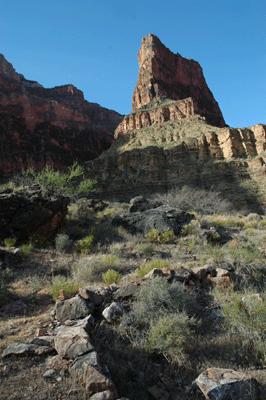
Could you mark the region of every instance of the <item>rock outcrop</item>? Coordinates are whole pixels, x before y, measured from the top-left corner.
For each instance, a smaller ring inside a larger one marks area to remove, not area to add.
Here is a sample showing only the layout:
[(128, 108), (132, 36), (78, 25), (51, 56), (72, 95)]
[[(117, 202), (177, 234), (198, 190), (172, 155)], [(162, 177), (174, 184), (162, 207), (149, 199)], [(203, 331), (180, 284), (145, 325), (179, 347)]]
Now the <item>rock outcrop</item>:
[(55, 168), (60, 169), (72, 164), (75, 159), (83, 161), (97, 157), (104, 150), (109, 148), (113, 140), (113, 133), (116, 127), (122, 121), (122, 116), (114, 111), (106, 109), (95, 103), (90, 103), (84, 99), (83, 93), (72, 85), (67, 85), (47, 89), (36, 82), (25, 79), (23, 75), (17, 73), (11, 64), (0, 53), (0, 172), (5, 175), (9, 175), (30, 167), (41, 169), (47, 164), (53, 164)]
[(130, 115), (126, 116), (115, 132), (115, 137), (134, 129), (139, 129), (170, 120), (176, 120), (192, 116), (198, 114), (206, 118), (206, 121), (212, 125), (220, 127), (224, 127), (225, 123), (219, 107), (206, 83), (201, 67), (198, 62), (191, 59), (185, 59), (179, 53), (175, 54), (165, 47), (155, 35), (149, 34), (142, 39), (142, 44), (138, 54), (139, 72), (138, 81), (133, 94), (132, 103), (132, 111)]
[(25, 240), (29, 238), (29, 236), (35, 233), (49, 239), (53, 236), (62, 222), (67, 212), (67, 207), (69, 203), (69, 199), (62, 196), (56, 196), (46, 199), (37, 195), (33, 195), (32, 197), (19, 194), (0, 194), (0, 241), (8, 237), (14, 237), (18, 240)]

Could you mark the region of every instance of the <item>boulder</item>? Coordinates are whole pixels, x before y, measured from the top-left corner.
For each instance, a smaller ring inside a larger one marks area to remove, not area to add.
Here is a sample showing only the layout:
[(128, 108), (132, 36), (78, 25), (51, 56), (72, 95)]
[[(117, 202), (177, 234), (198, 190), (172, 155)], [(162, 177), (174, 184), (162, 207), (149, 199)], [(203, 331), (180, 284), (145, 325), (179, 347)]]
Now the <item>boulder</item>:
[(26, 240), (34, 233), (40, 234), (40, 235), (49, 239), (53, 236), (65, 216), (67, 212), (67, 207), (69, 203), (69, 199), (62, 196), (55, 196), (47, 199), (42, 197), (36, 196), (31, 197), (24, 194), (2, 194), (0, 197), (0, 241), (8, 237), (15, 237), (19, 240)]
[(238, 400), (259, 400), (260, 396), (258, 383), (255, 379), (250, 376), (243, 373), (228, 369), (214, 368), (209, 368), (204, 372), (196, 379), (196, 383), (203, 393), (208, 400), (227, 400), (231, 399)]
[(122, 300), (127, 300), (135, 296), (138, 292), (140, 288), (140, 286), (138, 286), (132, 282), (128, 282), (130, 283), (125, 284), (120, 287), (113, 293), (113, 297), (116, 302), (118, 302)]
[(83, 383), (85, 384), (86, 390), (90, 393), (95, 393), (104, 391), (109, 390), (113, 391), (116, 390), (114, 383), (109, 379), (90, 365), (86, 364), (84, 364), (83, 379)]
[(91, 314), (94, 308), (94, 304), (88, 302), (79, 296), (78, 296), (62, 301), (57, 301), (55, 307), (56, 314), (56, 318), (61, 322), (63, 322), (67, 320), (68, 319), (73, 320), (83, 318)]
[(142, 212), (124, 213), (113, 218), (112, 224), (116, 226), (122, 226), (127, 230), (132, 233), (139, 233), (145, 235), (153, 229), (157, 229), (161, 233), (169, 230), (173, 230), (176, 235), (180, 233), (183, 225), (188, 223), (195, 217), (191, 214), (187, 213), (183, 211), (176, 210), (164, 205), (159, 207), (152, 209), (147, 210)]
[(55, 348), (58, 354), (62, 357), (66, 357), (72, 359), (74, 359), (83, 354), (91, 351), (94, 349), (92, 345), (88, 334), (82, 327), (76, 326), (70, 327), (62, 326), (58, 332), (55, 338)]
[(92, 351), (90, 352), (85, 354), (77, 357), (72, 364), (69, 369), (70, 374), (73, 376), (80, 376), (83, 374), (84, 370), (84, 365), (89, 365), (100, 372), (102, 372), (99, 357), (96, 351)]
[(114, 393), (109, 390), (104, 390), (106, 391), (96, 393), (90, 397), (90, 400), (115, 400)]
[(110, 323), (115, 322), (115, 321), (119, 320), (122, 315), (127, 312), (125, 308), (122, 304), (115, 302), (113, 302), (109, 307), (105, 308), (102, 314), (106, 320)]

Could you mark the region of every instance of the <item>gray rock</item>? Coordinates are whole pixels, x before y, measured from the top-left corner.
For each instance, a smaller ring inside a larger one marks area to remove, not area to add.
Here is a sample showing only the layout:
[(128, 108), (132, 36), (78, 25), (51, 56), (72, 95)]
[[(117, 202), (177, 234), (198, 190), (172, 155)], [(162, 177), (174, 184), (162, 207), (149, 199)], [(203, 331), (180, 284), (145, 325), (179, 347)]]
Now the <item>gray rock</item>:
[(49, 378), (53, 376), (56, 372), (56, 370), (52, 369), (50, 369), (46, 371), (43, 375), (44, 378)]
[(94, 309), (94, 305), (93, 303), (89, 303), (85, 300), (79, 296), (78, 296), (62, 301), (57, 301), (56, 304), (55, 308), (56, 312), (56, 318), (61, 322), (63, 322), (69, 319), (74, 319), (72, 320), (83, 318), (87, 316), (92, 313)]
[(102, 392), (96, 393), (90, 397), (90, 400), (115, 400), (114, 393), (109, 390), (107, 390)]
[(93, 393), (102, 392), (107, 390), (111, 390), (112, 391), (116, 390), (114, 383), (109, 379), (90, 365), (86, 364), (84, 364), (83, 378), (83, 382), (85, 385), (86, 390), (91, 394)]
[(164, 275), (163, 271), (159, 269), (155, 268), (153, 269), (148, 273), (144, 276), (144, 278), (149, 279), (156, 277), (156, 276), (163, 277)]
[(53, 348), (46, 346), (39, 346), (35, 344), (21, 343), (13, 343), (7, 347), (2, 353), (2, 357), (4, 357), (12, 355), (21, 355), (21, 356), (25, 355), (29, 355), (33, 354), (38, 355), (42, 355), (50, 353), (53, 351)]
[(189, 223), (194, 217), (194, 216), (183, 211), (174, 210), (167, 206), (161, 206), (156, 208), (147, 210), (142, 212), (124, 213), (120, 215), (113, 218), (112, 224), (116, 226), (123, 226), (127, 230), (133, 234), (138, 233), (145, 235), (153, 229), (157, 229), (160, 233), (164, 232), (168, 230), (173, 230), (176, 235), (180, 233), (183, 225)]
[(35, 344), (41, 346), (47, 346), (54, 347), (54, 336), (39, 336), (41, 337), (36, 337), (31, 340), (31, 344)]
[(72, 327), (59, 327), (61, 328), (58, 332), (55, 338), (55, 348), (58, 354), (62, 357), (66, 357), (72, 359), (74, 359), (80, 355), (91, 351), (94, 349), (90, 342), (89, 334), (81, 327), (77, 326)]
[(113, 302), (109, 307), (105, 308), (102, 314), (106, 320), (110, 323), (114, 322), (120, 319), (120, 318), (123, 314), (127, 312), (125, 308), (124, 308), (122, 304), (115, 302)]
[(93, 303), (97, 306), (101, 304), (103, 300), (102, 296), (101, 295), (97, 293), (97, 288), (91, 287), (93, 286), (89, 286), (85, 288), (79, 288), (79, 293), (82, 298), (89, 301)]
[(97, 352), (93, 351), (86, 354), (77, 357), (70, 367), (69, 371), (72, 376), (75, 375), (79, 375), (83, 374), (84, 368), (84, 364), (89, 365), (101, 372), (101, 367), (99, 358)]
[(259, 391), (259, 387), (258, 383), (255, 379), (250, 376), (243, 373), (228, 369), (213, 368), (209, 368), (204, 372), (196, 379), (196, 383), (203, 393), (208, 400), (227, 400), (231, 399), (238, 400), (259, 400), (260, 396)]
[(140, 289), (140, 286), (136, 286), (133, 282), (131, 282), (121, 286), (114, 294), (113, 292), (113, 297), (115, 301), (127, 300), (137, 294)]

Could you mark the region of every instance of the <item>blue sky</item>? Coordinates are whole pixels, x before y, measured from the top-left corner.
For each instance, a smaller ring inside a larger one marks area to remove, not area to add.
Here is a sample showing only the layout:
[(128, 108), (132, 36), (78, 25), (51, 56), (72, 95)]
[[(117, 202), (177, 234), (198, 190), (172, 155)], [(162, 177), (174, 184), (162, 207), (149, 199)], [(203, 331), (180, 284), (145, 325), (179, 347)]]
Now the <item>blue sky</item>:
[(95, 0), (0, 0), (0, 51), (16, 70), (28, 79), (36, 80), (46, 88), (71, 83), (84, 92), (85, 99), (124, 114), (130, 113), (132, 96), (137, 80), (138, 72), (137, 53), (141, 45), (141, 39), (149, 33), (155, 34), (171, 51), (193, 59), (200, 63), (208, 85), (219, 104), (227, 124), (233, 127), (244, 127), (266, 122), (266, 0)]

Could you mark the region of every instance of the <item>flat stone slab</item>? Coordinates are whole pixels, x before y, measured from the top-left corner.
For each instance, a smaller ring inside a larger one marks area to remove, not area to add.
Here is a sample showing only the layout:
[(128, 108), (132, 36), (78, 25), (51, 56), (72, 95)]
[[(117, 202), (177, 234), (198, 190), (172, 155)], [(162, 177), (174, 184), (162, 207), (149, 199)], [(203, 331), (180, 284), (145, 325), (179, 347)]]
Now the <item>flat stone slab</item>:
[(34, 354), (35, 355), (42, 355), (50, 353), (54, 351), (53, 347), (47, 346), (40, 346), (35, 344), (19, 343), (13, 343), (10, 345), (3, 351), (2, 356), (3, 357), (14, 355), (21, 355), (21, 356)]
[(196, 383), (203, 393), (208, 400), (228, 400), (232, 399), (237, 400), (259, 400), (260, 396), (258, 383), (255, 378), (252, 377), (243, 373), (228, 369), (213, 368), (209, 368), (204, 372), (196, 379)]
[(115, 386), (113, 382), (98, 371), (90, 365), (86, 364), (84, 364), (83, 378), (83, 382), (85, 385), (86, 389), (90, 394), (94, 393), (101, 392), (108, 390), (115, 390)]

